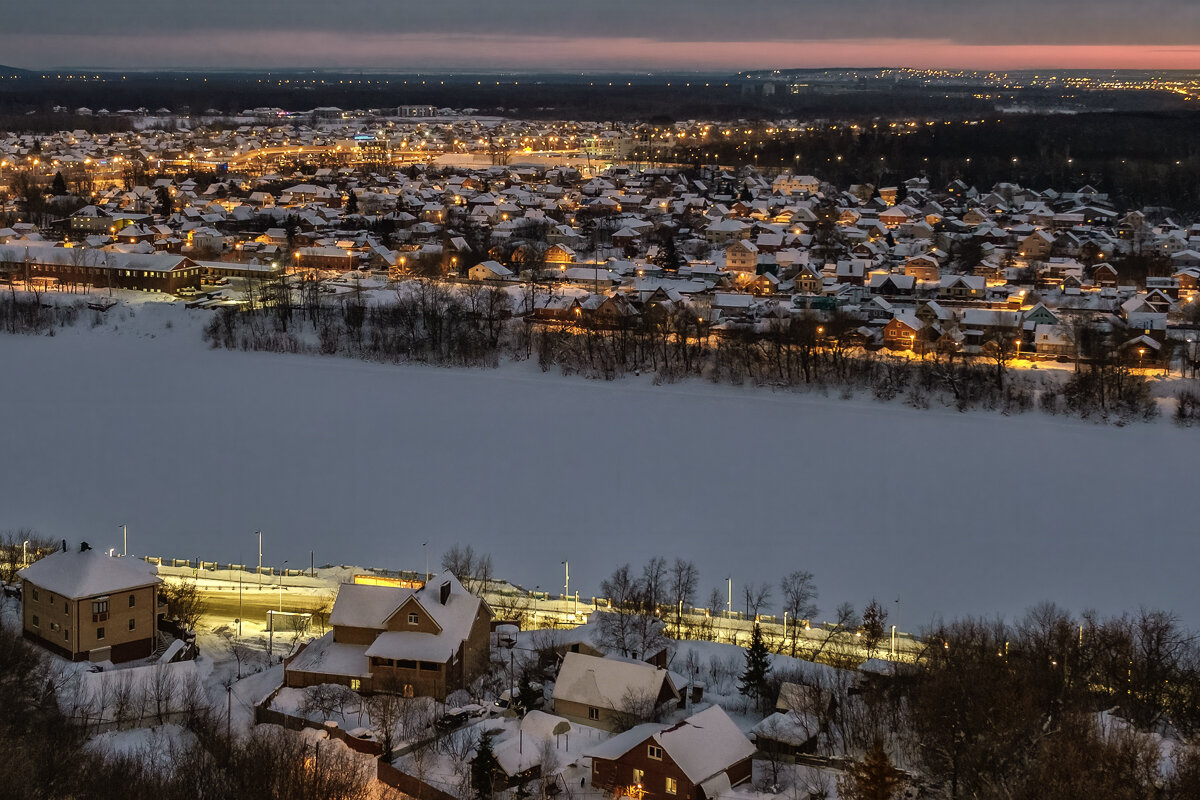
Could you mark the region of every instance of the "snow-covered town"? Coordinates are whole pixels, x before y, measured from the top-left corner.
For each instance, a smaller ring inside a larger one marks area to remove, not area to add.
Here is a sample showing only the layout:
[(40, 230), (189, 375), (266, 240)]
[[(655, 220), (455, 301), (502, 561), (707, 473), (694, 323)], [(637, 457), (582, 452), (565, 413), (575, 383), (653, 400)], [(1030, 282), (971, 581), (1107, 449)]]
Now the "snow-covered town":
[(8, 3), (0, 13), (0, 800), (1200, 800), (1200, 541), (1189, 502), (1200, 405), (1200, 13), (1187, 0), (860, 4), (675, 0), (562, 3), (82, 3)]
[[(47, 136), (8, 134), (0, 142), (9, 196), (0, 233), (0, 275), (16, 289), (96, 298), (120, 289), (167, 293), (212, 307), (282, 301), (264, 287), (294, 277), (293, 295), (310, 283), (327, 304), (358, 286), (388, 291), (410, 278), (433, 279), (469, 289), (506, 288), (513, 300), (503, 312), (538, 322), (628, 329), (680, 311), (696, 319), (696, 335), (764, 332), (803, 318), (814, 322), (817, 345), (1022, 364), (1116, 362), (1146, 374), (1193, 369), (1196, 358), (1195, 295), (1200, 284), (1200, 224), (1158, 208), (1121, 208), (1094, 186), (1024, 187), (1010, 182), (977, 188), (958, 180), (940, 187), (917, 175), (893, 186), (835, 185), (792, 171), (698, 165), (668, 166), (672, 151), (690, 141), (731, 135), (716, 122), (695, 121), (663, 127), (516, 122), (433, 108), (408, 111), (441, 115), (418, 120), (320, 108), (282, 121), (274, 108), (227, 126), (216, 120), (188, 131), (153, 129), (93, 136), (82, 130)], [(806, 122), (784, 119), (771, 125), (801, 130)]]

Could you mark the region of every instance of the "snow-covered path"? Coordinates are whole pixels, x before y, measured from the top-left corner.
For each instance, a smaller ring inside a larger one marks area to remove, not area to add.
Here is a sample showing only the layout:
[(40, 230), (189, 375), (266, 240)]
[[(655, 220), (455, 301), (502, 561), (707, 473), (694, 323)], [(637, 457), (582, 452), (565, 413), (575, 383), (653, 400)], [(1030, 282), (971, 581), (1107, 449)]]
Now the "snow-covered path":
[(543, 374), (522, 364), (486, 371), (376, 365), (345, 360), (206, 350), (199, 340), (197, 318), (177, 305), (150, 305), (114, 330), (81, 326), (52, 337), (0, 337), (0, 528), (28, 526), (54, 538), (87, 539), (96, 547), (120, 547), (119, 523), (129, 523), (131, 552), (254, 563), (258, 528), (264, 531), (264, 564), (307, 566), (311, 548), (318, 562), (424, 569), (423, 541), (433, 563), (455, 541), (493, 554), (498, 573), (532, 588), (561, 592), (564, 559), (570, 562), (571, 588), (590, 596), (613, 566), (657, 554), (695, 559), (702, 572), (700, 601), (732, 575), (735, 610), (744, 583), (777, 580), (793, 568), (815, 573), (824, 615), (841, 601), (885, 600), (903, 630), (916, 630), (936, 615), (1015, 614), (1043, 599), (1110, 612), (1153, 606), (1175, 609), (1192, 626), (1200, 625), (1200, 598), (1191, 575), (1200, 550), (1191, 504), (1196, 433), (1163, 421), (1119, 429), (1032, 413), (1019, 417), (912, 410), (900, 405), (712, 386), (702, 382), (654, 388), (643, 378), (604, 384)]

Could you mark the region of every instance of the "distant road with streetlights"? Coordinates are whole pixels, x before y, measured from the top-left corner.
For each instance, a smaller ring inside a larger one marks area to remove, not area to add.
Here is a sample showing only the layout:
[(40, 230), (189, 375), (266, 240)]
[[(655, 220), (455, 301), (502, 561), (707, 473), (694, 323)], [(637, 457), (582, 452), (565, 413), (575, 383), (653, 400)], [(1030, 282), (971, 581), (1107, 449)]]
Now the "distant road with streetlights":
[[(219, 571), (159, 565), (159, 574), (166, 579), (194, 580), (207, 605), (206, 620), (212, 627), (233, 626), (239, 617), (245, 623), (267, 625), (269, 611), (312, 613), (323, 607), (331, 610), (339, 582), (352, 577), (355, 570), (343, 569), (340, 576), (295, 574), (283, 578), (281, 591), (280, 576), (255, 575), (226, 570)], [(562, 596), (554, 600), (546, 593), (519, 593), (509, 589), (503, 592), (485, 591), (484, 596), (495, 609), (512, 608), (516, 600), (522, 611), (527, 629), (573, 627), (585, 623), (591, 612), (606, 607), (603, 599)], [(710, 620), (705, 609), (684, 609), (683, 622), (684, 630), (706, 627), (716, 641), (748, 646), (754, 622), (737, 612), (731, 616), (723, 612)], [(812, 650), (831, 637), (837, 638), (826, 643), (830, 652), (849, 653), (865, 660), (868, 654), (855, 635), (814, 624), (810, 627), (794, 626), (785, 633), (797, 637), (800, 650)], [(875, 658), (912, 661), (924, 650), (925, 644), (911, 635), (889, 630), (872, 654)], [(767, 635), (779, 642), (786, 642), (783, 623), (773, 617), (760, 617), (759, 624)], [(669, 633), (675, 617), (668, 615), (665, 620)]]

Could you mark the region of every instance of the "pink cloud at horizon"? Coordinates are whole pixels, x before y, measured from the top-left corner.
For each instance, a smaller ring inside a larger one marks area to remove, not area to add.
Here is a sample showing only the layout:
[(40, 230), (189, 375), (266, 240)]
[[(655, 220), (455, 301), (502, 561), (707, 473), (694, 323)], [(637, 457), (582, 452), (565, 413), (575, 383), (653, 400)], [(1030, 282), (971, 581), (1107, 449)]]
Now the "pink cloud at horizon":
[[(25, 36), (11, 42), (0, 36), (7, 63), (43, 68), (63, 66), (37, 62), (48, 52), (71, 52), (74, 65), (101, 68), (216, 68), (265, 67), (362, 68), (408, 70), (453, 69), (529, 70), (675, 70), (698, 71), (820, 67), (878, 66), (981, 70), (1060, 69), (1200, 69), (1200, 46), (1122, 45), (974, 45), (931, 39), (860, 39), (742, 42), (678, 42), (639, 38), (571, 38), (452, 35), (293, 33), (282, 35), (235, 32), (199, 42), (185, 35), (155, 37), (103, 37), (103, 47), (91, 55), (88, 36), (71, 36), (76, 47), (62, 48), (62, 37)], [(53, 50), (47, 49), (51, 38), (58, 44)]]

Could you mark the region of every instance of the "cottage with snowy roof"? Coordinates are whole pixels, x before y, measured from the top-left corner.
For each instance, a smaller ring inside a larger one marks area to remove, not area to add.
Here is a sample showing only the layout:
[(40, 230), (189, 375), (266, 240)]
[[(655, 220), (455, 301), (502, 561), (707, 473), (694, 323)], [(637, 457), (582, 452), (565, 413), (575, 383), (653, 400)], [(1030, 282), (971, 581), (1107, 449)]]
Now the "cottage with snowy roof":
[(408, 696), (428, 696), (443, 700), (449, 693), (464, 688), (487, 668), (492, 611), (486, 603), (466, 590), (452, 573), (446, 572), (434, 577), (419, 589), (361, 584), (342, 584), (330, 616), (332, 631), (314, 641), (289, 659), (285, 666), (285, 684), (290, 687), (304, 687), (324, 683), (343, 684), (356, 691), (392, 691)]
[(560, 667), (553, 694), (554, 713), (576, 723), (607, 730), (613, 730), (622, 719), (632, 716), (654, 716), (659, 709), (678, 704), (681, 696), (669, 671), (647, 663), (631, 659), (598, 657), (580, 652), (566, 652)]
[(167, 610), (158, 602), (158, 587), (161, 582), (150, 565), (138, 559), (113, 557), (93, 550), (84, 542), (76, 551), (67, 549), (64, 542), (64, 549), (43, 558), (17, 572), (22, 581), (22, 616), (24, 637), (69, 660), (118, 663), (151, 656), (157, 642), (157, 621)]
[(720, 706), (715, 705), (673, 725), (651, 724), (639, 725), (600, 744), (584, 753), (592, 758), (592, 783), (596, 788), (615, 790), (637, 787), (639, 796), (649, 800), (714, 800), (752, 777), (752, 757), (757, 749)]

